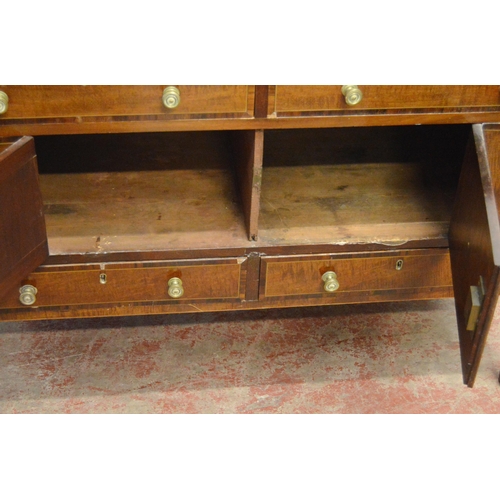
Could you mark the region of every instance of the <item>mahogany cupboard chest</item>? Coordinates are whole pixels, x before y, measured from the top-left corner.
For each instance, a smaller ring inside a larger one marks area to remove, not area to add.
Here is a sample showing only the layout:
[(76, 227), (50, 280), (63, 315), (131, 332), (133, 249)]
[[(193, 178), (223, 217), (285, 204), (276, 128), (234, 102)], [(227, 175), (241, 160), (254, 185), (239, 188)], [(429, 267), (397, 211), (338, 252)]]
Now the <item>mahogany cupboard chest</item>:
[(498, 203), (500, 192), (500, 86), (172, 86), (0, 86), (0, 320), (23, 320), (252, 309), (455, 297), (464, 382), (472, 387), (499, 292), (500, 238)]

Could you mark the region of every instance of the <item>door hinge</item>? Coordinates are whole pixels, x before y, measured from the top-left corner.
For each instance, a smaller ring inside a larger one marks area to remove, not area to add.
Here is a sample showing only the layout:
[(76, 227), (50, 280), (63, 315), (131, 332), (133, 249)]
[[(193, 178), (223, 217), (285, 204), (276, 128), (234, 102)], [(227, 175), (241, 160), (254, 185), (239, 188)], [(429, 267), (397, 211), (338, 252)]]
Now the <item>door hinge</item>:
[(475, 331), (485, 294), (485, 290), (483, 277), (481, 275), (479, 282), (477, 286), (471, 286), (470, 288), (465, 307), (466, 330), (473, 332)]

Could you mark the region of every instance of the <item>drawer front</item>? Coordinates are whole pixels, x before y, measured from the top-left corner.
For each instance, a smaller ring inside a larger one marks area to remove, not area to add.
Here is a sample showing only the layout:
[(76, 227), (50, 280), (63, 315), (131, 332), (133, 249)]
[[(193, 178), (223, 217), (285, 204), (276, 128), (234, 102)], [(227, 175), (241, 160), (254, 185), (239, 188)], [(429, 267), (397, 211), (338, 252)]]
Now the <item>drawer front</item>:
[(357, 86), (362, 94), (361, 100), (355, 105), (346, 104), (346, 97), (342, 92), (342, 86), (319, 86), (277, 86), (270, 92), (269, 103), (269, 114), (283, 115), (290, 114), (324, 114), (349, 111), (366, 110), (414, 109), (451, 108), (500, 107), (500, 86), (434, 86), (430, 85), (412, 86)]
[[(329, 297), (335, 299), (347, 294), (351, 294), (389, 290), (412, 290), (416, 293), (422, 290), (422, 298), (434, 287), (451, 287), (452, 283), (448, 250), (437, 249), (430, 251), (407, 251), (382, 253), (383, 255), (372, 256), (360, 254), (354, 254), (337, 258), (327, 255), (306, 256), (285, 258), (263, 257), (261, 293), (261, 298), (284, 297)], [(338, 289), (330, 292), (325, 290), (325, 285), (335, 288), (333, 279), (337, 281)]]
[[(72, 306), (70, 305), (156, 302), (185, 303), (189, 301), (225, 300), (232, 301), (240, 299), (240, 284), (244, 259), (224, 259), (225, 262), (209, 263), (193, 263), (176, 265), (165, 263), (120, 265), (90, 266), (86, 269), (77, 266), (68, 268), (43, 266), (24, 282), (37, 288), (35, 307), (54, 306)], [(0, 304), (0, 308), (30, 308), (21, 304), (19, 290), (15, 290)], [(169, 295), (169, 283), (173, 278), (178, 278), (172, 282), (170, 288), (174, 294), (180, 285), (183, 290), (182, 297), (174, 298)]]
[(253, 115), (254, 99), (254, 91), (252, 86), (212, 86), (180, 85), (176, 87), (179, 92), (180, 102), (175, 108), (165, 108), (162, 99), (164, 90), (168, 86), (153, 86), (0, 86), (0, 90), (8, 95), (8, 110), (0, 116), (0, 121), (11, 119), (35, 119), (68, 117), (160, 115), (161, 119), (176, 118), (188, 118), (192, 115), (198, 118), (214, 116), (245, 117)]

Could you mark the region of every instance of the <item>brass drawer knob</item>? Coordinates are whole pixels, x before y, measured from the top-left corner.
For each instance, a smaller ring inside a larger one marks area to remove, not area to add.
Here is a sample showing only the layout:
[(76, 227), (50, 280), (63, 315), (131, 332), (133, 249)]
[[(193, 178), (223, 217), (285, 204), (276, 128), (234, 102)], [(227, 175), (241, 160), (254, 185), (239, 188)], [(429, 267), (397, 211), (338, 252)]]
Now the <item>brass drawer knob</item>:
[(182, 280), (179, 278), (173, 277), (175, 278), (171, 278), (168, 282), (168, 295), (173, 298), (179, 298), (183, 295), (184, 291), (182, 284)]
[(163, 104), (167, 109), (173, 109), (177, 107), (180, 103), (180, 93), (179, 89), (174, 86), (169, 86), (164, 89), (162, 98)]
[(3, 114), (7, 112), (8, 108), (8, 104), (9, 100), (8, 96), (5, 92), (1, 91), (0, 92), (0, 114)]
[(325, 282), (324, 286), (324, 290), (327, 292), (334, 292), (338, 290), (340, 286), (336, 273), (332, 271), (327, 271), (322, 276), (322, 280)]
[(344, 95), (346, 104), (351, 106), (356, 105), (361, 102), (363, 95), (360, 89), (355, 85), (344, 85), (341, 90), (343, 95)]
[(19, 299), (21, 303), (21, 304), (29, 306), (34, 304), (36, 300), (37, 288), (31, 285), (24, 285), (19, 289), (20, 295)]

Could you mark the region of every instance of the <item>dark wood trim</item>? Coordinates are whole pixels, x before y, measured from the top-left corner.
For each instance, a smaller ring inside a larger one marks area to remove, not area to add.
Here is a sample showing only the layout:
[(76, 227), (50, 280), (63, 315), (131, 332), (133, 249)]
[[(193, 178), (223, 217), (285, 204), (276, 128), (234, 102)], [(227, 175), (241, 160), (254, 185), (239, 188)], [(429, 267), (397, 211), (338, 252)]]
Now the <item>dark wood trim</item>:
[(255, 253), (268, 256), (314, 254), (319, 253), (330, 253), (339, 255), (352, 252), (374, 252), (398, 250), (438, 248), (448, 248), (448, 239), (420, 240), (410, 241), (401, 245), (389, 247), (383, 244), (358, 244), (336, 245), (332, 244), (312, 245), (284, 245), (268, 246), (260, 242), (248, 242), (247, 247), (236, 247), (213, 249), (161, 251), (120, 252), (87, 254), (71, 254), (49, 255), (44, 265), (60, 265), (91, 264), (138, 261), (156, 261), (190, 259), (238, 257)]
[(255, 88), (255, 110), (254, 114), (256, 118), (263, 118), (267, 116), (268, 104), (268, 92), (269, 86), (265, 85), (256, 85)]
[(259, 253), (251, 253), (248, 257), (247, 261), (246, 286), (246, 293), (245, 300), (251, 302), (259, 300), (259, 280), (261, 261)]
[(260, 301), (241, 301), (235, 300), (222, 302), (216, 300), (208, 301), (208, 300), (178, 304), (143, 303), (139, 304), (134, 303), (114, 304), (84, 305), (80, 306), (1, 309), (0, 314), (0, 321), (19, 321), (103, 317), (168, 314), (213, 312), (243, 310), (258, 310), (346, 304), (393, 302), (449, 298), (453, 298), (453, 289), (450, 285), (426, 290), (426, 295), (422, 298), (422, 290), (399, 290), (385, 290), (377, 293), (367, 292), (358, 292), (351, 294), (344, 294), (341, 300), (329, 297), (323, 298), (306, 298), (300, 299), (290, 298)]
[(455, 112), (443, 112), (413, 113), (406, 111), (381, 114), (349, 114), (334, 116), (294, 117), (284, 118), (248, 118), (232, 119), (228, 118), (197, 120), (178, 120), (164, 121), (156, 119), (144, 120), (137, 120), (132, 117), (129, 121), (78, 121), (65, 121), (22, 123), (12, 120), (0, 122), (0, 129), (3, 136), (43, 135), (142, 132), (187, 131), (276, 129), (382, 126), (448, 124), (500, 122), (500, 111), (496, 110), (485, 111), (475, 110), (464, 110)]

